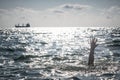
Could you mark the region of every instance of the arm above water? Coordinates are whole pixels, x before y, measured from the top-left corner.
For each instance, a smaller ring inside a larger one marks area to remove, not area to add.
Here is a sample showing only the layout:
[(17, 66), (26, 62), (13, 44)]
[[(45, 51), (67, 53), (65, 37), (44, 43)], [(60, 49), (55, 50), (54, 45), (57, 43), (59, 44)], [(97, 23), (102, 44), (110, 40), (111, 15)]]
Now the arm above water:
[(90, 52), (88, 61), (88, 65), (94, 65), (94, 51), (97, 46), (96, 42), (97, 44), (97, 39), (96, 38), (92, 38), (91, 40), (90, 38)]

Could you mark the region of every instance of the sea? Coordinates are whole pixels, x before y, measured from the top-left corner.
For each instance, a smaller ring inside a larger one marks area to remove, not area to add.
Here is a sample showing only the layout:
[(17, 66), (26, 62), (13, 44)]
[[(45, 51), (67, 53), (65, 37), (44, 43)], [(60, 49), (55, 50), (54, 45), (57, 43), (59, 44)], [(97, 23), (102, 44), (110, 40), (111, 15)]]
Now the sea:
[[(28, 28), (14, 28), (0, 29), (0, 80), (120, 80), (120, 27), (32, 27)], [(95, 56), (94, 66), (88, 66), (88, 58), (90, 50), (90, 39), (91, 39), (96, 37), (98, 46), (95, 49), (94, 58)]]

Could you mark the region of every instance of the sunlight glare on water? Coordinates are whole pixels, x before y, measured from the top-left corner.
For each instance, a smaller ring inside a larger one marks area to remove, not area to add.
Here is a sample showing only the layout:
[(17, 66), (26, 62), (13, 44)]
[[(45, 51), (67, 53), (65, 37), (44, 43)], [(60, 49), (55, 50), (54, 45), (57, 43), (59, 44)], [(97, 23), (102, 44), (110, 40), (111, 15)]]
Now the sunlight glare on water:
[[(120, 77), (116, 76), (120, 74), (119, 66), (120, 62), (119, 45), (120, 40), (119, 35), (119, 28), (112, 29), (110, 28), (90, 27), (38, 27), (32, 27), (30, 28), (16, 28), (10, 29), (0, 30), (0, 60), (0, 70), (1, 68), (0, 75), (0, 79), (3, 80), (9, 79), (12, 80), (20, 79), (35, 80), (33, 79), (42, 80), (48, 79), (59, 80), (70, 80), (71, 78), (75, 78), (74, 76), (82, 80), (94, 80), (109, 79), (109, 78), (116, 79)], [(90, 47), (90, 38), (91, 38), (94, 37), (98, 39), (97, 45), (98, 44), (99, 44), (95, 50), (95, 64), (94, 68), (90, 69), (89, 68), (87, 64)], [(115, 72), (117, 73), (112, 73)], [(116, 77), (111, 77), (114, 76)]]

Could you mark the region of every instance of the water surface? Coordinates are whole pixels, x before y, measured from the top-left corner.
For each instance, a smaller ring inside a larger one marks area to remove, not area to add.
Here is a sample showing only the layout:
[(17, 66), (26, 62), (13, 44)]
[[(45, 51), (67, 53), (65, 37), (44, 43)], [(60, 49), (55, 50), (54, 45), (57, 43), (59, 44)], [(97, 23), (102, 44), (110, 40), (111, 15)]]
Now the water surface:
[[(21, 28), (5, 29), (1, 29), (0, 32), (0, 80), (73, 80), (104, 80), (108, 79), (113, 80), (119, 80), (120, 78), (120, 28), (118, 27), (114, 28), (94, 27), (71, 27), (53, 28), (55, 27), (49, 28), (41, 28), (35, 27), (37, 28)], [(93, 67), (88, 67), (87, 65), (89, 52), (90, 38), (91, 38), (94, 37), (98, 39), (97, 45), (98, 44), (99, 44), (95, 50), (95, 66)]]

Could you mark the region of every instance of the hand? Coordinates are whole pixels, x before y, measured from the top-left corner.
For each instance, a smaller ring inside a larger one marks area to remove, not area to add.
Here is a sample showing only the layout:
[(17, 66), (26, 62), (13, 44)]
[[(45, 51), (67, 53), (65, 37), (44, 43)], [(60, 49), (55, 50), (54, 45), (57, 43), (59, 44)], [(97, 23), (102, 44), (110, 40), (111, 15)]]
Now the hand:
[(94, 50), (97, 46), (99, 44), (95, 44), (97, 43), (97, 39), (96, 38), (92, 38), (91, 40), (90, 38), (90, 45), (92, 50)]

